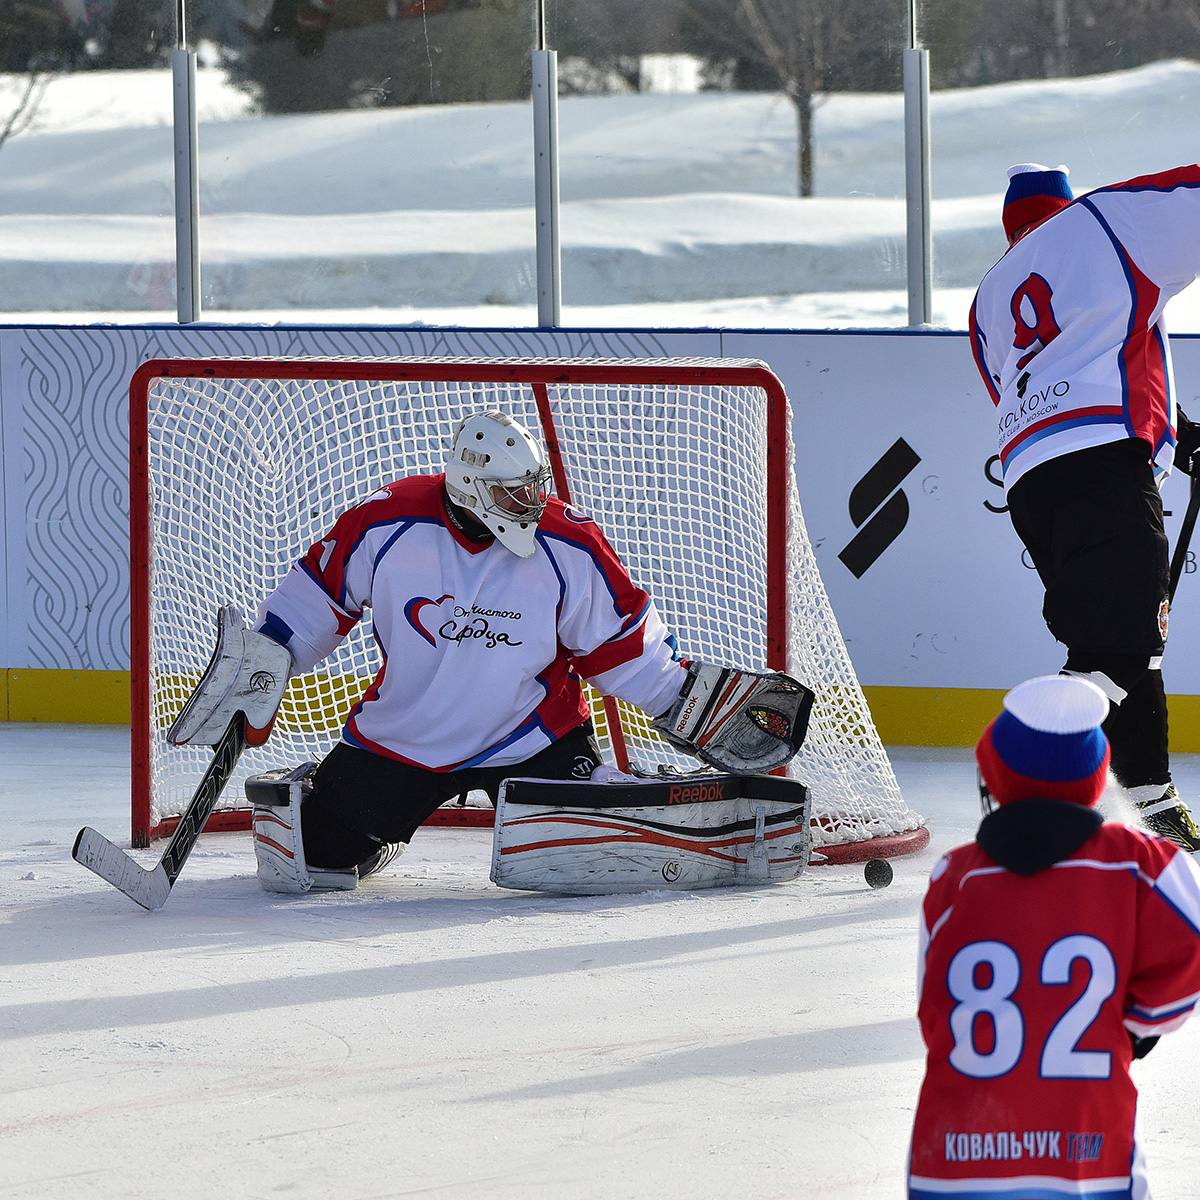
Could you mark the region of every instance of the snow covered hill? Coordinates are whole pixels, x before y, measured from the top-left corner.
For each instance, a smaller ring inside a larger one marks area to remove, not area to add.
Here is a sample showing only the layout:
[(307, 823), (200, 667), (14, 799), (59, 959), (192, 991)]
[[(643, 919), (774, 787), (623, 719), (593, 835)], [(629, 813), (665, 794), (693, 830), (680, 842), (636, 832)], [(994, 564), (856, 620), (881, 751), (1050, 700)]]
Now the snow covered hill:
[[(560, 103), (564, 318), (578, 324), (904, 324), (903, 100), (897, 95), (831, 95), (817, 110), (816, 198), (794, 198), (795, 126), (791, 107), (778, 95), (703, 92), (566, 98)], [(212, 67), (198, 72), (204, 301), (210, 315), (297, 317), (333, 309), (331, 318), (529, 324), (534, 310), (531, 116), (526, 104), (481, 104), (264, 117)], [(10, 141), (0, 154), (0, 302), (7, 313), (171, 313), (173, 301), (171, 86), (168, 72), (113, 72), (65, 77), (52, 83), (34, 129)], [(1016, 161), (1066, 162), (1077, 191), (1195, 158), (1200, 65), (1174, 60), (1107, 76), (941, 92), (933, 96), (935, 275), (939, 320), (960, 327), (973, 286), (1003, 248), (998, 219), (1006, 166)], [(1174, 329), (1190, 328), (1187, 299), (1176, 302)]]

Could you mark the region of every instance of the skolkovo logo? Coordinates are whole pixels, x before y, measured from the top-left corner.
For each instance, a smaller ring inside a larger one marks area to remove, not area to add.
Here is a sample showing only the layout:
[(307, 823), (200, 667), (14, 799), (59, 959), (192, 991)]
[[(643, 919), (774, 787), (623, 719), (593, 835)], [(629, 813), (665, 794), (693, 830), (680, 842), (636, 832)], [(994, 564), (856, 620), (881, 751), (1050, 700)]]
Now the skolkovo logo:
[(849, 497), (849, 515), (858, 532), (837, 556), (857, 578), (861, 578), (906, 526), (909, 513), (908, 499), (898, 486), (920, 462), (920, 456), (900, 437), (854, 486)]

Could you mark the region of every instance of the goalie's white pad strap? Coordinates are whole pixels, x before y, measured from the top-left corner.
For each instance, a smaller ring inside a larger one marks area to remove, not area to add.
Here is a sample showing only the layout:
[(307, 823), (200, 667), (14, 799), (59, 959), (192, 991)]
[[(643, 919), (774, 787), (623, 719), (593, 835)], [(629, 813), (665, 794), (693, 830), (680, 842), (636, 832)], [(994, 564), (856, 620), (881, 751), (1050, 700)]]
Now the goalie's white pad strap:
[(218, 612), (217, 644), (212, 657), (199, 683), (167, 732), (167, 739), (171, 744), (216, 745), (233, 717), (239, 711), (244, 713), (247, 725), (247, 743), (257, 746), (266, 740), (288, 680), (291, 664), (291, 653), (282, 645), (263, 634), (246, 629), (239, 610), (234, 605), (225, 605)]
[(810, 852), (810, 799), (805, 785), (789, 779), (727, 775), (699, 775), (670, 782), (640, 781), (618, 785), (511, 779), (501, 785), (495, 825), (491, 877), (498, 886), (576, 894), (605, 894), (666, 889), (694, 890), (739, 884), (777, 882), (794, 878), (806, 867)]

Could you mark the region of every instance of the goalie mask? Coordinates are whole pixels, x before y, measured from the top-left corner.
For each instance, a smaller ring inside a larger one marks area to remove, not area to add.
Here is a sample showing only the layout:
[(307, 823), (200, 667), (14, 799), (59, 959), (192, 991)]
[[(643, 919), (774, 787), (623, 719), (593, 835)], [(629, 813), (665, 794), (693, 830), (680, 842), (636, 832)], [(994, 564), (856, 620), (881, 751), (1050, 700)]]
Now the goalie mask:
[(545, 511), (550, 474), (543, 449), (524, 427), (503, 412), (488, 409), (464, 418), (455, 432), (446, 467), (446, 490), (450, 499), (482, 523), (506, 548), (523, 558), (533, 555), (537, 525)]

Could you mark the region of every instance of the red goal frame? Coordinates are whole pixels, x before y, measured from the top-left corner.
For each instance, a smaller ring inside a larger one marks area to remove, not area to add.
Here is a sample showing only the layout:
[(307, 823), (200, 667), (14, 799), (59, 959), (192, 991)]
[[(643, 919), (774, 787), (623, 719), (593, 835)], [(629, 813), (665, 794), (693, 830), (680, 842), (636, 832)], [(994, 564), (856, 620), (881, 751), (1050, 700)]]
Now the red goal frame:
[[(781, 380), (765, 365), (734, 363), (727, 365), (677, 363), (537, 359), (480, 360), (472, 359), (384, 360), (240, 358), (195, 358), (187, 359), (151, 359), (140, 365), (131, 377), (129, 417), (130, 462), (131, 732), (131, 838), (134, 848), (145, 848), (152, 839), (171, 834), (178, 817), (151, 822), (151, 741), (150, 614), (152, 490), (149, 460), (149, 391), (156, 378), (253, 378), (268, 371), (273, 378), (529, 384), (534, 392), (559, 497), (569, 502), (570, 494), (547, 393), (548, 386), (556, 383), (658, 385), (710, 383), (759, 389), (766, 395), (766, 607), (767, 667), (777, 670), (787, 669), (787, 539), (788, 403)], [(438, 810), (428, 823), (492, 824), (493, 811), (455, 806)], [(249, 829), (249, 808), (215, 810), (205, 826), (207, 831)], [(619, 718), (607, 705), (618, 764), (623, 766)], [(890, 852), (881, 844), (893, 839), (874, 839), (874, 856)]]

